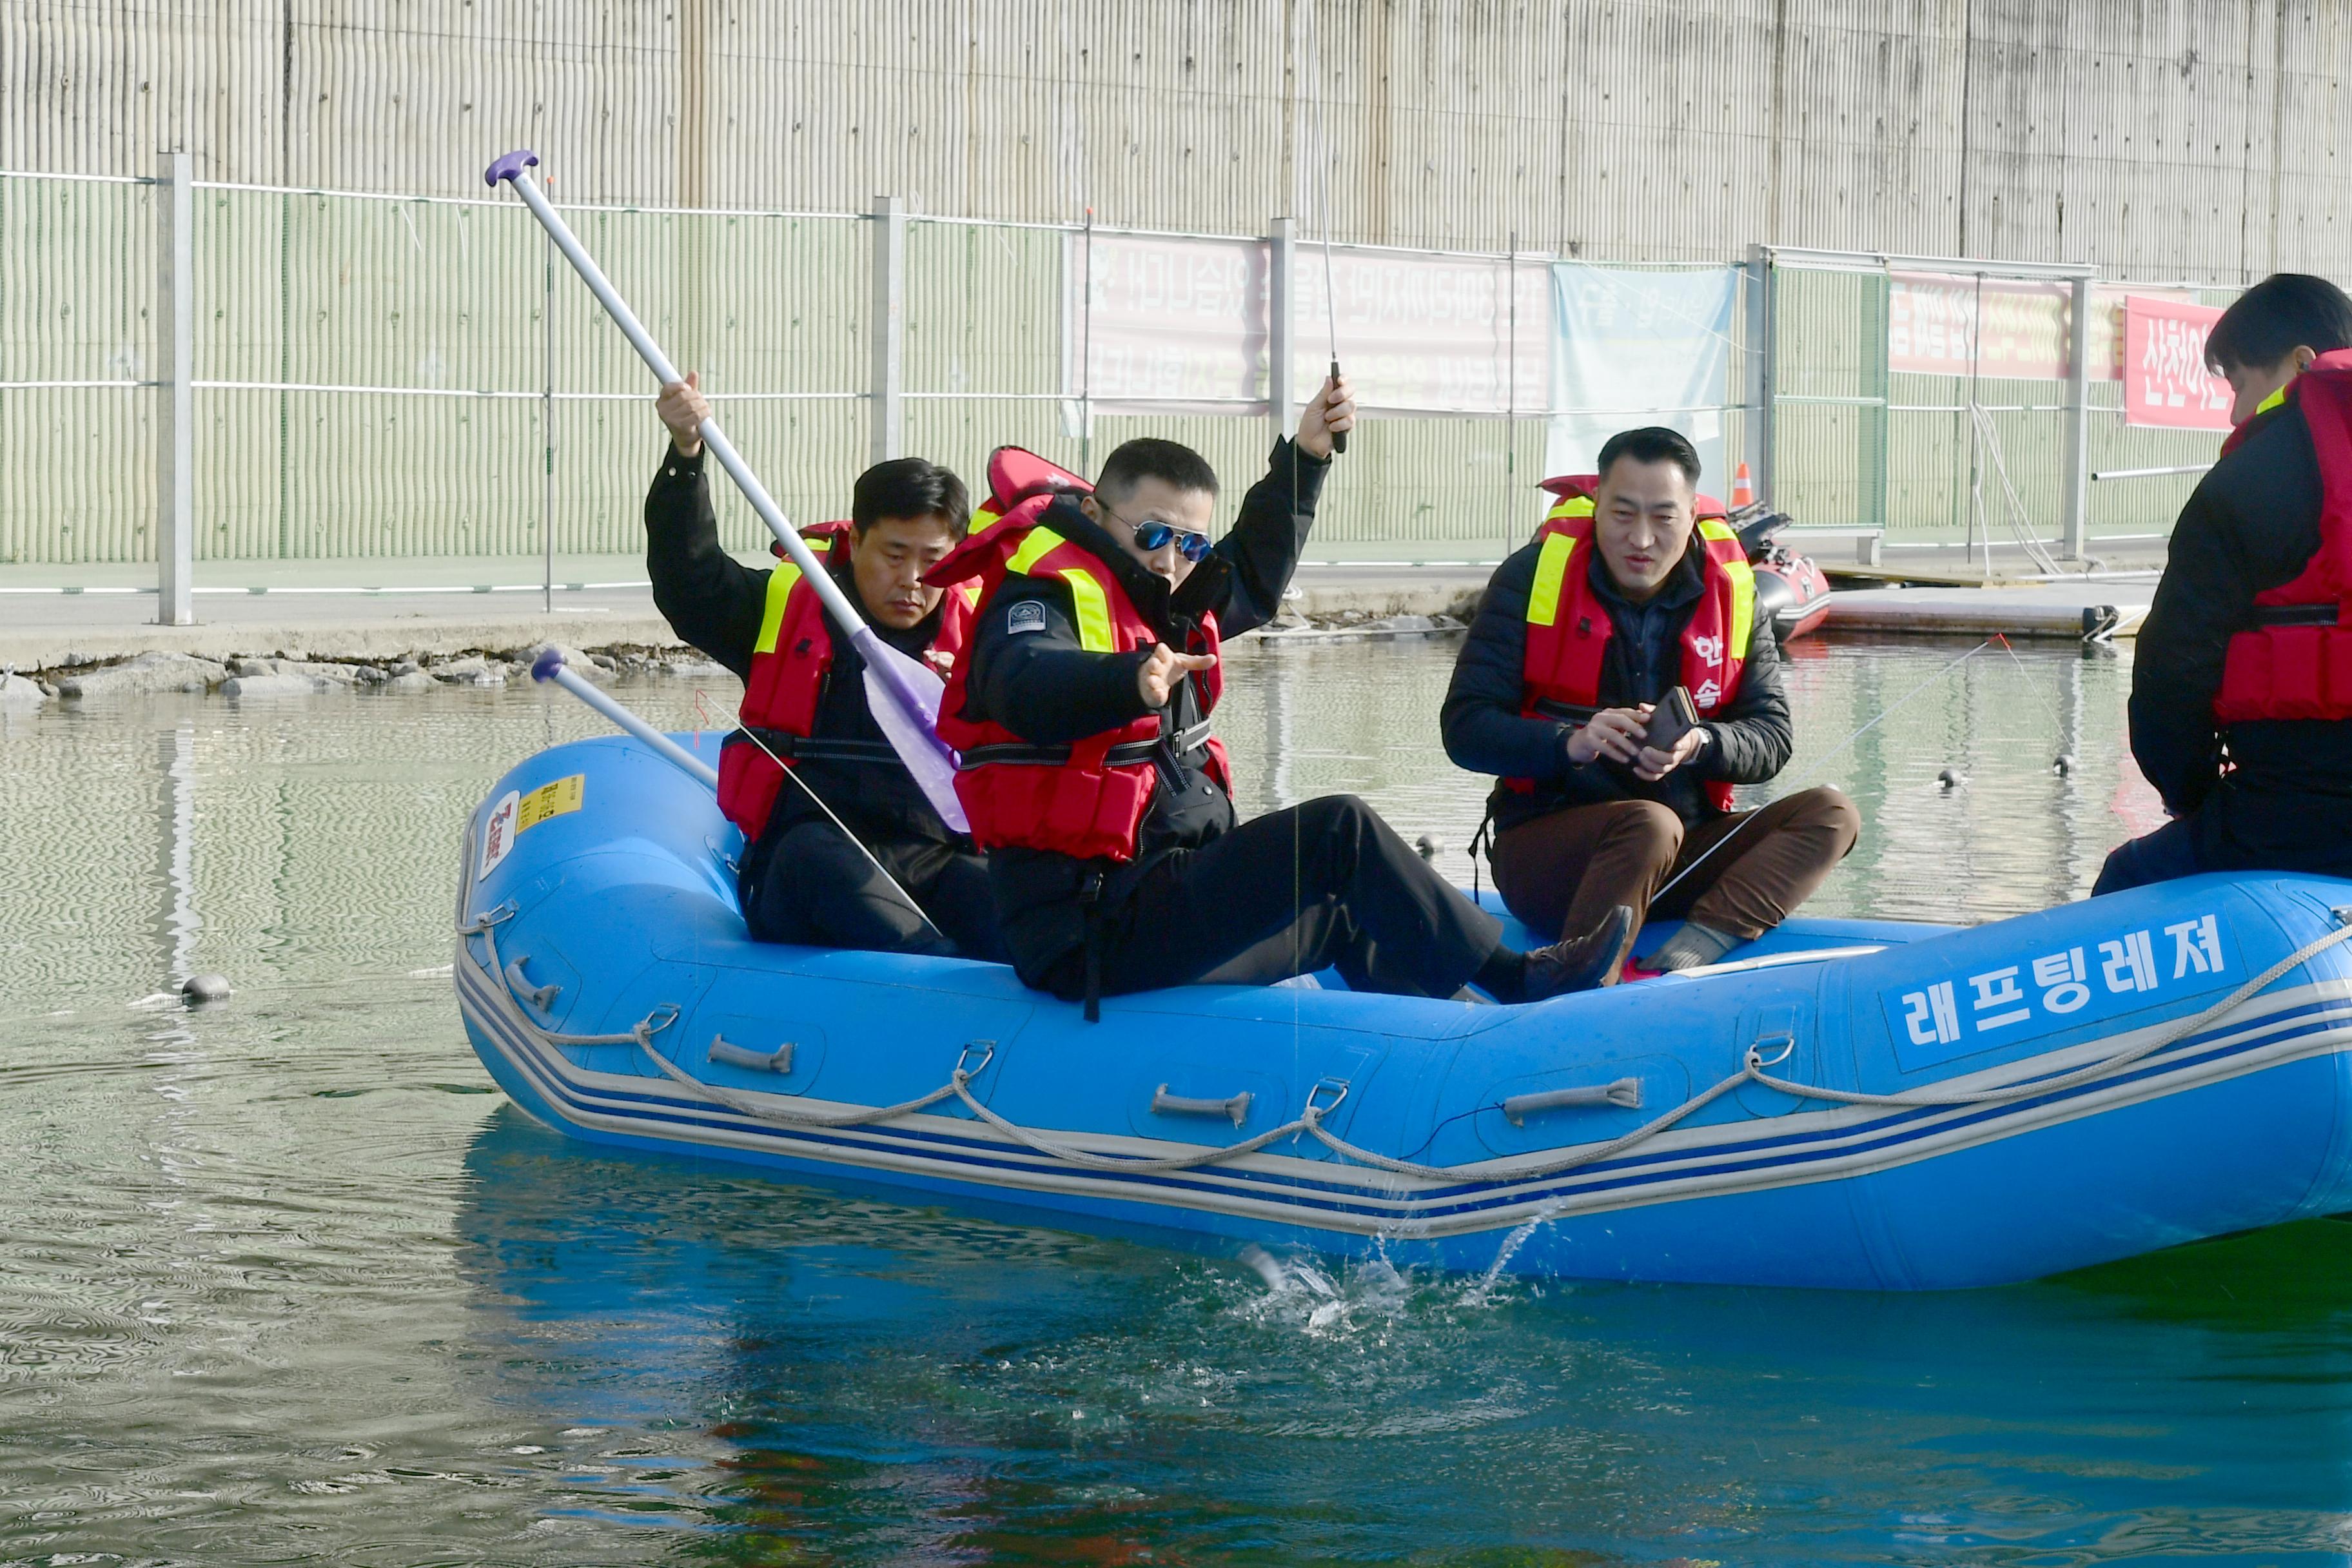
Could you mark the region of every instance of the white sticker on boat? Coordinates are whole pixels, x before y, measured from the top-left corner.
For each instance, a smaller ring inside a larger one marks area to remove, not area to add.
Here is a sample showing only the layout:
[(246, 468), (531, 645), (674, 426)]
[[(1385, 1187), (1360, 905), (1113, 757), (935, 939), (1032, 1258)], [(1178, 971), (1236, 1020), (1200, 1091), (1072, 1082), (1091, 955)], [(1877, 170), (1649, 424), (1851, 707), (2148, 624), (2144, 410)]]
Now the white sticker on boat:
[(2141, 1006), (2147, 994), (2208, 990), (2235, 974), (2234, 944), (2216, 914), (2205, 914), (2171, 923), (2092, 939), (2049, 952), (2021, 955), (2018, 962), (1927, 984), (1915, 990), (1885, 993), (1883, 1002), (1903, 1064), (1914, 1069), (2041, 1028), (2092, 1022)]
[(516, 822), (520, 802), (520, 793), (510, 790), (499, 799), (488, 816), (484, 832), (482, 850), (477, 881), (486, 879), (510, 852), (517, 829)]

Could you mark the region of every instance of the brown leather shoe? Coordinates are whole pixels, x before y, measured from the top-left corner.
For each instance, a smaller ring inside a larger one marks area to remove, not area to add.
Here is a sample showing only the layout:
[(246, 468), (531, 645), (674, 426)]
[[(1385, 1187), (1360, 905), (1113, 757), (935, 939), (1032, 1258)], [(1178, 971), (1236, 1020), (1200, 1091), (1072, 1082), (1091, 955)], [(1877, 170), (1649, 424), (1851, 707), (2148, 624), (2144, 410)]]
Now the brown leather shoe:
[(1582, 935), (1527, 952), (1523, 1000), (1528, 1003), (1615, 984), (1636, 933), (1634, 911), (1628, 906), (1614, 906), (1591, 931)]

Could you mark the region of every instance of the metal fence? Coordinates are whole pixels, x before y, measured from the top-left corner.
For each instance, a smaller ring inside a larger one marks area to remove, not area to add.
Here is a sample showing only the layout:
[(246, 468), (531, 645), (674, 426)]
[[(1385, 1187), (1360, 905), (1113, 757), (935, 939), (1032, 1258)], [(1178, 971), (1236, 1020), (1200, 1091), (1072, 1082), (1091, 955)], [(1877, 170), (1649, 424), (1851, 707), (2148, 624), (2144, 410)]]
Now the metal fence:
[[(233, 585), (243, 563), (299, 563), (317, 584), (383, 584), (402, 562), (467, 557), (505, 580), (535, 579), (558, 557), (628, 556), (642, 547), (637, 505), (662, 447), (643, 370), (519, 205), (172, 181), (0, 174), (0, 579), (169, 564), (176, 530), (196, 576)], [(698, 368), (738, 443), (794, 518), (837, 515), (856, 473), (882, 449), (922, 452), (976, 478), (990, 448), (1013, 441), (1082, 469), (1127, 436), (1149, 432), (1189, 442), (1240, 484), (1255, 476), (1282, 417), (1264, 394), (1212, 404), (1095, 405), (1071, 370), (1067, 227), (908, 216), (885, 203), (873, 214), (565, 208), (569, 219), (677, 362)], [(1886, 366), (1887, 261), (1765, 253), (1751, 258), (1720, 405), (1728, 462), (1748, 458), (1800, 521), (1880, 529), (1898, 543), (1971, 539), (1991, 440), (2034, 528), (2057, 539), (2072, 479), (2067, 384), (1892, 374)], [(1493, 561), (1535, 521), (1550, 407), (1377, 414), (1354, 448), (1316, 536), (1317, 559)], [(2210, 459), (2213, 437), (2123, 428), (2108, 384), (2089, 388), (2089, 463), (2148, 466)], [(2100, 489), (2089, 504), (2086, 536), (2164, 530), (2184, 482)], [(746, 509), (721, 504), (726, 542), (748, 552), (764, 540)], [(1551, 321), (1513, 318), (1510, 353), (1546, 353)], [(1276, 361), (1296, 323), (1271, 322)], [(184, 498), (173, 453), (186, 454)]]
[[(2099, 279), (2088, 268), (1967, 259), (1896, 258), (1756, 247), (1748, 264), (1766, 321), (1752, 346), (1769, 426), (1758, 444), (1775, 501), (1805, 521), (1837, 521), (1880, 531), (1890, 547), (1952, 547), (2081, 556), (2101, 546), (2161, 540), (2220, 443), (2217, 431), (2141, 428), (2125, 423), (2112, 317), (2126, 292), (2157, 292), (2226, 306), (2239, 288)], [(2070, 295), (2062, 318), (2068, 341), (2053, 346), (2066, 363), (2057, 374), (2020, 374), (1987, 350), (1994, 332), (1979, 305), (1948, 342), (1949, 373), (1900, 367), (1890, 347), (1897, 279), (1924, 273), (1967, 286), (2037, 285)]]

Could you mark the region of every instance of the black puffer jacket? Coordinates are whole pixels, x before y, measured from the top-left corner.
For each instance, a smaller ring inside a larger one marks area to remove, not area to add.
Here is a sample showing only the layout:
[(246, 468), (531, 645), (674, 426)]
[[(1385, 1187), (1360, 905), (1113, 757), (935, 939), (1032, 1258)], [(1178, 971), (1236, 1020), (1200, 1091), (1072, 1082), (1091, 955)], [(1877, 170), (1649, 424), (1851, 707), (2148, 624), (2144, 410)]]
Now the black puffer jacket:
[(2211, 713), (2231, 635), (2254, 626), (2254, 595), (2299, 576), (2319, 547), (2322, 484), (2310, 430), (2298, 403), (2263, 415), (2239, 445), (2205, 475), (2179, 515), (2169, 542), (2168, 564), (2135, 643), (2129, 733), (2136, 761), (2174, 815), (2194, 816), (2200, 861), (2212, 868), (2283, 868), (2352, 877), (2352, 721), (2262, 721), (2219, 728)]
[[(1564, 748), (1573, 726), (1564, 721), (1521, 716), (1527, 609), (1540, 547), (1537, 542), (1507, 558), (1492, 577), (1461, 651), (1440, 718), (1446, 754), (1465, 771), (1535, 780), (1535, 791), (1525, 795), (1497, 786), (1489, 801), (1498, 831), (1565, 807), (1633, 798), (1658, 801), (1690, 824), (1719, 814), (1702, 786), (1706, 781), (1759, 784), (1778, 775), (1792, 753), (1793, 731), (1771, 625), (1759, 617), (1738, 692), (1725, 712), (1705, 722), (1713, 739), (1692, 763), (1653, 784), (1612, 761), (1572, 765)], [(1652, 600), (1636, 606), (1616, 593), (1595, 552), (1588, 552), (1593, 587), (1611, 615), (1612, 636), (1604, 654), (1599, 707), (1631, 707), (1655, 701), (1680, 680), (1680, 639), (1698, 602), (1703, 585), (1695, 544)]]

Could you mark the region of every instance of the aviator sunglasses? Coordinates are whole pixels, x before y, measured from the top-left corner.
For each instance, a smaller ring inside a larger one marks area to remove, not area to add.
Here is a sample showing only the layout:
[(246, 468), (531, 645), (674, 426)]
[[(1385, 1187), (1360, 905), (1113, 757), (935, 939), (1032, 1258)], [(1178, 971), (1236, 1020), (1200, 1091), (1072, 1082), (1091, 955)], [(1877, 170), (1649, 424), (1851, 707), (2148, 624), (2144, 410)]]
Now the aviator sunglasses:
[(1212, 542), (1205, 534), (1180, 530), (1162, 521), (1151, 520), (1137, 525), (1097, 499), (1096, 503), (1103, 512), (1129, 529), (1139, 549), (1147, 552), (1156, 552), (1173, 540), (1181, 555), (1197, 565), (1212, 550)]

